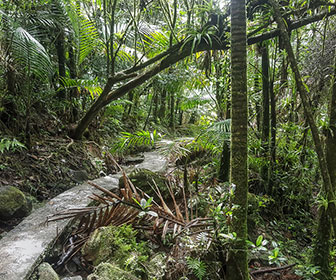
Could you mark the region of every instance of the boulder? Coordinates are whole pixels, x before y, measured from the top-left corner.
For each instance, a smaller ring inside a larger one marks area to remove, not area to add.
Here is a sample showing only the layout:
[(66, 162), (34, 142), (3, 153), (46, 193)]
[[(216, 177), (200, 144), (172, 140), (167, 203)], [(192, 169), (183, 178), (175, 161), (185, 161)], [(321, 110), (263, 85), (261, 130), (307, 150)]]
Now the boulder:
[(21, 218), (27, 216), (31, 212), (32, 208), (32, 204), (31, 200), (27, 199), (24, 193), (17, 188), (12, 186), (6, 186), (0, 188), (0, 219), (7, 220), (15, 218)]
[(57, 274), (49, 263), (43, 262), (38, 268), (39, 280), (59, 280), (59, 278)]
[(87, 280), (139, 280), (139, 278), (138, 278), (129, 272), (126, 271), (113, 264), (109, 263), (102, 263), (95, 267), (94, 272), (87, 277)]
[(68, 175), (72, 181), (74, 181), (76, 183), (81, 183), (88, 180), (89, 177), (86, 170), (75, 170), (69, 169)]

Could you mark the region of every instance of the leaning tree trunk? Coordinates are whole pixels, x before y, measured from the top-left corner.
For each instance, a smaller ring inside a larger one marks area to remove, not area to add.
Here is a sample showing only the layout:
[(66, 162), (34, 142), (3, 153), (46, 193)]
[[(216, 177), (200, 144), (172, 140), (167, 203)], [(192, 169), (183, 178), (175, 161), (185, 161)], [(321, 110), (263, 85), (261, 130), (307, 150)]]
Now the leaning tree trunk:
[[(327, 162), (319, 132), (314, 120), (311, 107), (308, 98), (307, 99), (308, 94), (304, 86), (298, 67), (290, 41), (289, 36), (282, 18), (279, 6), (274, 0), (269, 0), (269, 2), (273, 8), (276, 21), (280, 31), (280, 35), (283, 40), (284, 46), (287, 52), (289, 61), (294, 74), (297, 88), (302, 101), (305, 115), (311, 130), (316, 152), (323, 181), (323, 189), (327, 199), (328, 203), (327, 209), (322, 209), (320, 214), (319, 227), (317, 231), (317, 239), (314, 243), (318, 244), (319, 248), (315, 253), (329, 255), (329, 247), (327, 242), (324, 242), (325, 246), (321, 247), (322, 244), (317, 241), (320, 240), (324, 240), (328, 235), (327, 231), (331, 231), (330, 226), (327, 228), (325, 224), (327, 214), (332, 223), (335, 232), (336, 229), (336, 209), (334, 201), (335, 197)], [(317, 259), (322, 270), (318, 275), (318, 279), (324, 280), (331, 279), (331, 276), (328, 262), (327, 264), (329, 258)]]
[(247, 96), (247, 69), (246, 46), (246, 11), (245, 0), (237, 0), (231, 2), (231, 55), (232, 85), (231, 142), (231, 183), (236, 186), (233, 199), (233, 204), (238, 206), (233, 211), (232, 225), (230, 229), (237, 234), (237, 238), (229, 250), (226, 276), (228, 280), (248, 280), (247, 249), (246, 241), (247, 239), (247, 195), (248, 191), (247, 174), (247, 127), (248, 119)]

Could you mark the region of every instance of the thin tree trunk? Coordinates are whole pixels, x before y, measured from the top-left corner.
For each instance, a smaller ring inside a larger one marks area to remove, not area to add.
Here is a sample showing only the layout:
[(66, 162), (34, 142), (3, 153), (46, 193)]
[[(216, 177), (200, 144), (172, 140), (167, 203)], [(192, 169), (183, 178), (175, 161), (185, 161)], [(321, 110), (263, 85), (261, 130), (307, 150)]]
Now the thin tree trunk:
[(170, 99), (170, 128), (172, 128), (173, 132), (175, 129), (175, 93), (173, 92), (171, 92)]
[[(64, 43), (65, 39), (64, 30), (61, 29), (56, 39), (55, 44), (57, 52), (58, 62), (59, 79), (59, 83), (63, 88), (64, 84), (61, 78), (65, 78), (66, 73), (65, 66), (66, 59), (65, 56), (65, 50)], [(58, 95), (60, 99), (65, 99), (66, 97), (66, 93), (65, 89), (61, 89), (63, 90), (60, 90)]]
[(230, 167), (230, 148), (228, 143), (225, 141), (223, 142), (223, 147), (221, 156), (220, 161), (220, 166), (219, 170), (218, 179), (223, 182), (227, 182), (229, 181)]
[(144, 125), (143, 130), (146, 130), (147, 125), (149, 120), (153, 105), (153, 102), (157, 94), (155, 92), (153, 97), (152, 95), (151, 103), (150, 101), (150, 106), (148, 110), (148, 112)]
[[(76, 64), (76, 56), (75, 51), (72, 45), (72, 40), (70, 37), (69, 42), (69, 50), (68, 48), (69, 56), (69, 63), (68, 65), (71, 79), (76, 79), (78, 76)], [(75, 101), (76, 97), (77, 99), (79, 95), (78, 88), (74, 88), (70, 90), (71, 108), (71, 122), (75, 122), (78, 120), (79, 114), (79, 108)]]
[(158, 105), (159, 97), (158, 93), (154, 87), (155, 94), (154, 95), (154, 102), (153, 117), (155, 123), (157, 123), (158, 113)]
[(166, 90), (164, 89), (162, 89), (160, 98), (160, 102), (159, 117), (161, 122), (161, 124), (164, 119), (166, 110)]
[(228, 258), (226, 276), (228, 280), (248, 280), (247, 249), (247, 203), (248, 186), (247, 179), (247, 128), (248, 118), (247, 95), (247, 69), (246, 46), (246, 12), (245, 0), (237, 0), (231, 2), (231, 54), (232, 88), (232, 105), (231, 138), (231, 168), (230, 172), (231, 178), (231, 182), (235, 187), (233, 200), (233, 204), (238, 206), (233, 211), (232, 224), (230, 230), (236, 233), (237, 237), (229, 251)]
[(269, 158), (269, 139), (270, 125), (269, 102), (269, 84), (270, 80), (269, 73), (269, 55), (267, 42), (264, 42), (260, 49), (261, 49), (262, 59), (262, 94), (263, 98), (262, 103), (263, 110), (262, 115), (263, 118), (262, 123), (262, 152), (264, 163), (261, 168), (260, 172), (261, 178), (261, 187), (262, 185), (261, 191), (266, 194), (267, 190), (268, 180)]
[[(260, 90), (259, 75), (259, 60), (257, 56), (256, 58), (256, 64), (255, 68), (256, 68), (254, 79), (254, 93), (257, 94), (258, 94)], [(255, 106), (256, 114), (256, 121), (258, 133), (261, 129), (261, 111), (260, 100), (258, 99), (257, 98)]]
[(276, 161), (276, 126), (277, 122), (276, 115), (276, 103), (275, 98), (274, 85), (273, 80), (274, 82), (274, 75), (273, 78), (271, 82), (270, 83), (270, 93), (271, 113), (271, 135), (270, 148), (271, 158), (270, 163), (269, 174), (268, 191), (271, 196), (273, 192), (274, 178), (274, 172)]

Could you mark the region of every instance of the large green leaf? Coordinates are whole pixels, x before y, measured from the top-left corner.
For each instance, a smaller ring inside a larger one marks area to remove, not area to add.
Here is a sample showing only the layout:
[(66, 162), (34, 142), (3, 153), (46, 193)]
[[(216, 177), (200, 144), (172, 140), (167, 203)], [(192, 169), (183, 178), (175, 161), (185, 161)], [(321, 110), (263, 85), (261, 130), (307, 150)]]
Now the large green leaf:
[(13, 57), (15, 61), (21, 65), (30, 78), (33, 74), (41, 80), (46, 80), (51, 74), (53, 70), (49, 55), (48, 54), (42, 44), (29, 32), (22, 27), (18, 27), (15, 31), (13, 35), (12, 50)]

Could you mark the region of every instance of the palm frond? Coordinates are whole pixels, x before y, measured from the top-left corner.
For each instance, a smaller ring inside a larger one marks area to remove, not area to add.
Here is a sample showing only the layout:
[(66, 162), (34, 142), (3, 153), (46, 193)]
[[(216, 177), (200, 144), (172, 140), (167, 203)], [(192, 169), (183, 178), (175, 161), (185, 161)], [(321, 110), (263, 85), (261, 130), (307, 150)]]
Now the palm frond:
[(42, 80), (46, 80), (51, 74), (53, 70), (49, 55), (48, 54), (42, 44), (29, 32), (22, 27), (18, 27), (14, 33), (12, 47), (12, 51), (14, 60), (18, 62), (30, 75), (34, 75), (38, 77)]
[(94, 49), (97, 46), (101, 43), (99, 38), (99, 34), (93, 22), (89, 20), (83, 16), (80, 16), (80, 21), (81, 19), (80, 25), (79, 38), (80, 36), (79, 51), (79, 64), (81, 64), (84, 60)]
[(102, 90), (102, 89), (99, 84), (98, 79), (98, 78), (93, 79), (95, 80), (79, 79), (73, 79), (66, 77), (61, 77), (62, 85), (63, 86), (59, 88), (59, 90), (66, 89), (77, 88), (79, 92), (82, 89), (89, 92), (92, 98), (93, 99), (97, 97), (101, 94)]
[(112, 150), (111, 148), (112, 153), (117, 153), (121, 154), (123, 153), (128, 149), (133, 147), (146, 146), (154, 146), (155, 141), (157, 141), (161, 136), (155, 129), (153, 132), (149, 131), (141, 130), (134, 133), (124, 132), (122, 132), (122, 135), (114, 145), (113, 144)]

